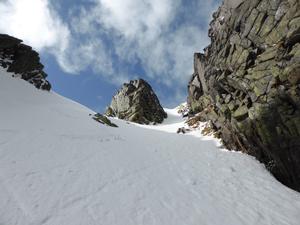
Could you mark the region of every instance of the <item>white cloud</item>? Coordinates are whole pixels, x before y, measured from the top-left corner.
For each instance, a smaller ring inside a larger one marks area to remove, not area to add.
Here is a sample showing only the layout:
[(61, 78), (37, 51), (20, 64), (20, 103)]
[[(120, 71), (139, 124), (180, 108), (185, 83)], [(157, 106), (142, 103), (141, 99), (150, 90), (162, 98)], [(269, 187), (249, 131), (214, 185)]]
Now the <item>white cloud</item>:
[(130, 39), (134, 39), (138, 35), (148, 34), (144, 38), (148, 41), (153, 40), (161, 33), (162, 29), (167, 28), (167, 26), (172, 20), (178, 6), (179, 0), (113, 0), (115, 1), (107, 0), (98, 0), (97, 2), (98, 6), (96, 11), (100, 24), (109, 29), (114, 29), (126, 38)]
[(179, 0), (117, 0), (113, 1), (107, 0), (97, 0), (95, 8), (91, 12), (86, 11), (80, 16), (80, 20), (86, 20), (93, 21), (101, 27), (111, 31), (110, 35), (115, 37), (113, 40), (116, 53), (120, 59), (130, 63), (137, 61), (141, 62), (147, 76), (154, 78), (158, 81), (171, 86), (174, 83), (185, 85), (188, 78), (191, 75), (193, 67), (193, 52), (200, 51), (208, 44), (207, 28), (212, 12), (217, 4), (213, 1), (192, 0), (188, 2)]
[[(0, 0), (0, 31), (20, 38), (38, 50), (46, 50), (55, 55), (59, 64), (64, 71), (75, 74), (85, 70), (89, 69), (102, 76), (111, 82), (118, 84), (132, 78), (140, 76), (147, 76), (159, 83), (184, 89), (193, 68), (193, 53), (202, 50), (208, 43), (207, 31), (212, 12), (216, 7), (219, 0), (119, 0), (87, 0), (88, 4), (79, 4), (75, 1), (67, 17), (68, 21), (63, 22), (50, 4), (50, 0)], [(135, 71), (136, 66), (143, 68), (140, 72)], [(56, 4), (60, 5), (58, 0), (52, 0)], [(179, 99), (181, 94), (175, 93)]]
[(43, 50), (46, 48), (56, 48), (56, 50), (62, 51), (68, 47), (69, 31), (67, 26), (62, 23), (55, 11), (51, 9), (48, 0), (4, 0), (0, 2), (0, 32), (14, 36), (24, 40), (27, 44), (32, 46), (38, 50)]

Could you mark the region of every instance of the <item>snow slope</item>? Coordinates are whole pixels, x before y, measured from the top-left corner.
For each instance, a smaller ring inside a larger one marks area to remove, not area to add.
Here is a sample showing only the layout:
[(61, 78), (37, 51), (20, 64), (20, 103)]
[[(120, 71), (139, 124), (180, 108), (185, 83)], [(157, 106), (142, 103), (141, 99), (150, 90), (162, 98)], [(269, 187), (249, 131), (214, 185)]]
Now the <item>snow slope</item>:
[(267, 172), (263, 166), (251, 157), (243, 154), (221, 150), (217, 145), (215, 140), (189, 135), (180, 135), (175, 133), (178, 126), (183, 126), (180, 117), (173, 111), (169, 111), (170, 117), (164, 125), (148, 127), (139, 126), (115, 119), (120, 128), (110, 128), (93, 121), (89, 115), (92, 111), (83, 106), (55, 94), (38, 90), (23, 80), (12, 78), (1, 70), (0, 75), (0, 225), (7, 225), (197, 225), (241, 225), (245, 224), (300, 225), (300, 194), (289, 189), (278, 182)]

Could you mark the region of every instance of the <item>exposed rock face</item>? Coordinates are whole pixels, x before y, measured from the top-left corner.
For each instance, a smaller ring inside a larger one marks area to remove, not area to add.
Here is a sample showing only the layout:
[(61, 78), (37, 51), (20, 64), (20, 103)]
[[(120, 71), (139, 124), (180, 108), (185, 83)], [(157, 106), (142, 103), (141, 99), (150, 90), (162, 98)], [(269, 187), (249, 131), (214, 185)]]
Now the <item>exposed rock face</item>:
[(158, 99), (151, 87), (146, 81), (141, 79), (137, 80), (134, 80), (124, 84), (123, 86), (117, 93), (113, 98), (111, 104), (106, 111), (106, 115), (111, 116), (115, 116), (119, 118), (138, 123), (143, 124), (149, 124), (150, 122), (161, 123), (167, 116), (160, 104)]
[(47, 75), (43, 70), (43, 66), (40, 62), (39, 54), (30, 47), (21, 43), (22, 41), (13, 37), (4, 34), (0, 34), (0, 66), (7, 68), (7, 72), (12, 72), (19, 76), (23, 79), (31, 83), (36, 87), (40, 89), (46, 90), (50, 90), (51, 86), (49, 82), (45, 79)]
[(239, 150), (255, 156), (283, 183), (296, 190), (300, 191), (300, 4), (299, 0), (262, 0), (236, 1), (228, 0), (214, 13), (209, 32), (211, 43), (205, 50), (204, 54), (195, 54), (195, 71), (189, 84), (189, 93), (188, 102), (193, 113), (201, 112), (201, 120), (211, 120), (216, 130), (227, 148)]

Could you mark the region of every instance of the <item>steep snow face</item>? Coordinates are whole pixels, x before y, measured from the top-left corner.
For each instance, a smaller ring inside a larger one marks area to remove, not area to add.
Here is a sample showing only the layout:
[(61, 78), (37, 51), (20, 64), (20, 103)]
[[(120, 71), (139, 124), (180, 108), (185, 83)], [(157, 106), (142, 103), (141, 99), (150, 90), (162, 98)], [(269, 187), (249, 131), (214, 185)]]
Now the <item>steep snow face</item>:
[(120, 128), (112, 128), (102, 125), (91, 119), (89, 115), (92, 111), (83, 106), (55, 94), (38, 90), (31, 85), (22, 80), (10, 77), (1, 69), (0, 74), (0, 224), (33, 225), (148, 225), (194, 225), (220, 225), (247, 225), (262, 224), (283, 225), (298, 225), (300, 220), (300, 195), (282, 185), (271, 176), (262, 165), (251, 157), (239, 153), (224, 151), (218, 147), (215, 140), (187, 135), (176, 134), (176, 129), (183, 125), (180, 117), (173, 111), (169, 111), (170, 117), (163, 125), (148, 127), (131, 124), (118, 120), (112, 121), (118, 124)]

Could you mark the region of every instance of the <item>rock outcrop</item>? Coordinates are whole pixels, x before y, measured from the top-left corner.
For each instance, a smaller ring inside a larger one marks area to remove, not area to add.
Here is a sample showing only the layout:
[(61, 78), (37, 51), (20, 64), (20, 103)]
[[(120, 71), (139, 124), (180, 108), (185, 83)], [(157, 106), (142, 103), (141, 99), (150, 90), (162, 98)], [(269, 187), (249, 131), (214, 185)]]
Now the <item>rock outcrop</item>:
[(19, 76), (23, 79), (33, 84), (36, 88), (44, 90), (50, 90), (51, 86), (49, 82), (45, 79), (47, 75), (43, 70), (43, 66), (40, 62), (39, 54), (35, 51), (29, 46), (22, 44), (22, 41), (18, 39), (4, 34), (0, 34), (0, 66), (4, 68), (9, 72), (12, 72)]
[(134, 80), (124, 84), (122, 87), (113, 98), (110, 106), (107, 108), (106, 113), (107, 116), (115, 116), (122, 119), (142, 124), (157, 123), (161, 123), (167, 116), (162, 107), (156, 95), (149, 84), (142, 79)]
[(212, 43), (204, 50), (204, 54), (195, 53), (195, 70), (188, 87), (189, 92), (188, 103), (191, 109), (191, 114), (200, 112), (201, 120), (211, 121), (215, 129), (226, 147), (230, 149), (240, 150), (256, 157), (270, 170), (279, 181), (296, 190), (300, 191), (300, 4), (299, 0), (225, 0), (222, 6), (213, 15), (213, 20), (210, 25), (209, 35)]
[(102, 124), (112, 127), (118, 127), (117, 125), (113, 123), (105, 116), (99, 113), (98, 113), (96, 114), (92, 117), (95, 121), (96, 121)]

